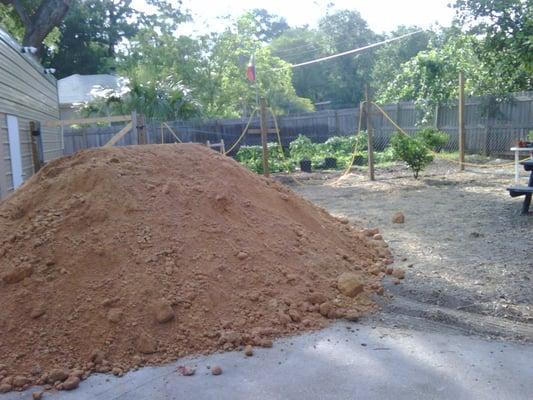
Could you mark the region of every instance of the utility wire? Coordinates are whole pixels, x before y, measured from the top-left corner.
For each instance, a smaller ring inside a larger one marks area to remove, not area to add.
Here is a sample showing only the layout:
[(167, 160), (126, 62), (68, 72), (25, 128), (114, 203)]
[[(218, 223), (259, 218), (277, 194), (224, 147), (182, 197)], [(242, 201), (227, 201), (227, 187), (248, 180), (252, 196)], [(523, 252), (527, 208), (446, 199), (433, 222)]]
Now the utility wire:
[(412, 35), (423, 32), (422, 30), (417, 31), (406, 34), (369, 45), (328, 56), (296, 64), (291, 64), (290, 67), (293, 68), (299, 67), (325, 61), (343, 56), (361, 52), (361, 51), (376, 47), (399, 40)]

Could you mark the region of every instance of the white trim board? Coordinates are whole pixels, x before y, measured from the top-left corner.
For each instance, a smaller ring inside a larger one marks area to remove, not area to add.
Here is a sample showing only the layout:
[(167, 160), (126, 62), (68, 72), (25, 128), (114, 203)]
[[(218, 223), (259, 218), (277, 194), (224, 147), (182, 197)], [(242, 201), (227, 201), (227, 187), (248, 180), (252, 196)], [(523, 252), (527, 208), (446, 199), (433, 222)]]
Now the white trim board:
[(9, 148), (10, 152), (11, 172), (13, 187), (15, 189), (22, 185), (23, 181), (22, 158), (20, 142), (18, 119), (16, 116), (10, 115), (6, 115), (8, 134)]

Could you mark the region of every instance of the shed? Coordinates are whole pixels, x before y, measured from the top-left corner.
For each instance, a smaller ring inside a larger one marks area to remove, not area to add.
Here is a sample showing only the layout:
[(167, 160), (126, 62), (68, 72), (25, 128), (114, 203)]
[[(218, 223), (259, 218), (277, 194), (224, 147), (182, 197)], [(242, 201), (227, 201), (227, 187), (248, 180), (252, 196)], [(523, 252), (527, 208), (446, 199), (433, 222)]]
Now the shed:
[(127, 79), (115, 75), (107, 74), (83, 75), (75, 74), (61, 79), (57, 83), (58, 89), (59, 103), (61, 119), (65, 120), (75, 118), (80, 118), (79, 105), (89, 102), (106, 92), (122, 94), (127, 87)]
[[(56, 79), (27, 52), (28, 48), (23, 48), (7, 33), (0, 28), (0, 198), (5, 196), (19, 186), (34, 173), (39, 163), (46, 162), (62, 155), (62, 140), (59, 128), (46, 125), (45, 121), (59, 120), (59, 107), (57, 85)], [(34, 128), (32, 132), (30, 127)]]

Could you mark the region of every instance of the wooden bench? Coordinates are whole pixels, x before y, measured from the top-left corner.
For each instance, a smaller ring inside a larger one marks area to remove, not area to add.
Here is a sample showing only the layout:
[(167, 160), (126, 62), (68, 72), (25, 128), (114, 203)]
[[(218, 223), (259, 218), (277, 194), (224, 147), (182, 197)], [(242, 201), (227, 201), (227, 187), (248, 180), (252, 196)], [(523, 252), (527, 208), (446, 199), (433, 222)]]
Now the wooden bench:
[(531, 171), (528, 186), (512, 186), (507, 188), (511, 197), (525, 196), (522, 208), (522, 214), (528, 214), (530, 206), (533, 193), (533, 160), (528, 160), (519, 163), (523, 165), (526, 171)]

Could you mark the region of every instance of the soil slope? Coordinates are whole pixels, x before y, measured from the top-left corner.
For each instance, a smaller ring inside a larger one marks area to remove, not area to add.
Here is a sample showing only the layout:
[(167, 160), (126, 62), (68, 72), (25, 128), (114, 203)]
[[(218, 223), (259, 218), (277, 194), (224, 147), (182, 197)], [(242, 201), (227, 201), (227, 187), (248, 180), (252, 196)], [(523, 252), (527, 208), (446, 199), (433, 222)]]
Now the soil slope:
[(23, 388), (36, 383), (66, 388), (94, 371), (120, 374), (144, 363), (165, 362), (188, 354), (232, 349), (245, 344), (269, 346), (273, 337), (324, 326), (330, 318), (354, 318), (375, 308), (369, 296), (374, 292), (383, 293), (380, 280), (391, 255), (382, 239), (369, 237), (378, 232), (361, 230), (333, 217), (278, 183), (249, 172), (233, 160), (196, 144), (134, 146), (89, 150), (51, 162), (0, 205), (0, 355), (0, 391)]

